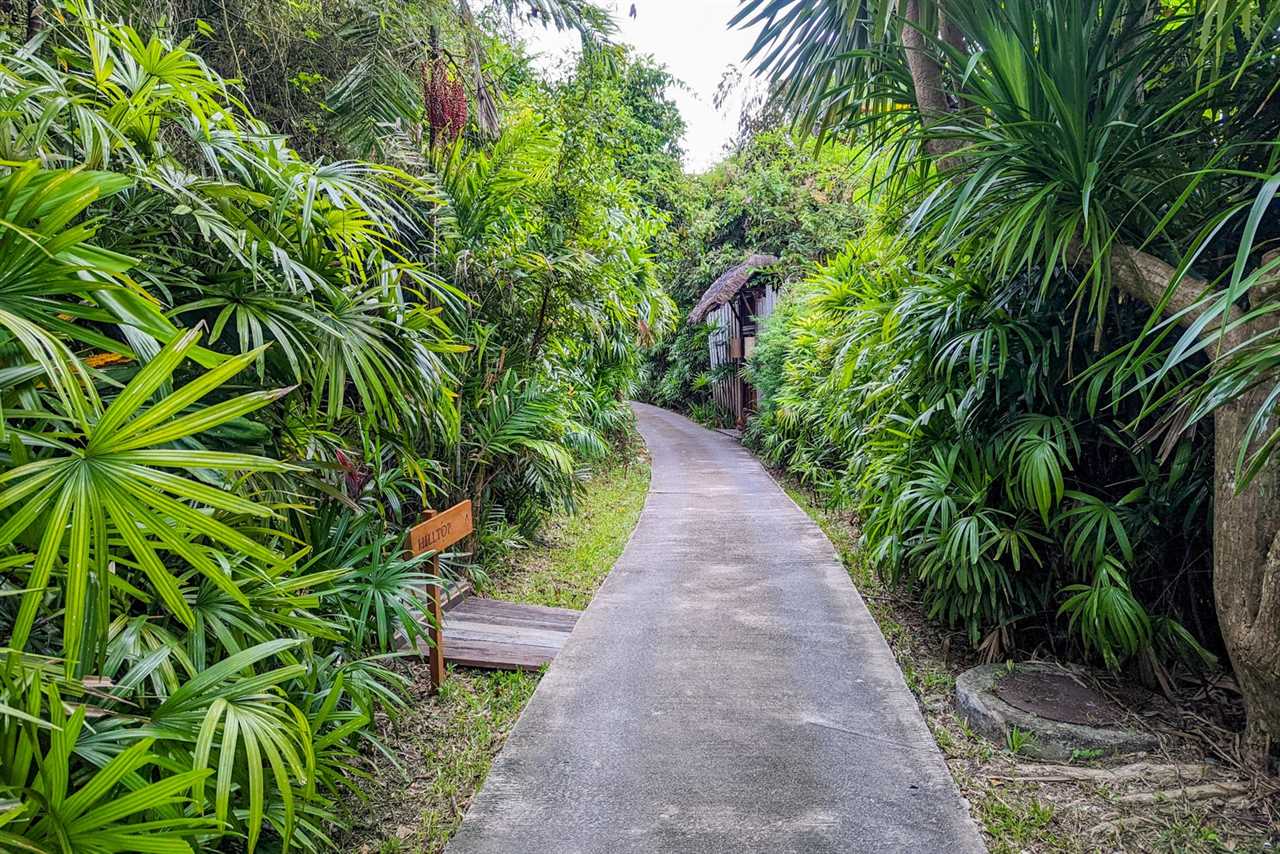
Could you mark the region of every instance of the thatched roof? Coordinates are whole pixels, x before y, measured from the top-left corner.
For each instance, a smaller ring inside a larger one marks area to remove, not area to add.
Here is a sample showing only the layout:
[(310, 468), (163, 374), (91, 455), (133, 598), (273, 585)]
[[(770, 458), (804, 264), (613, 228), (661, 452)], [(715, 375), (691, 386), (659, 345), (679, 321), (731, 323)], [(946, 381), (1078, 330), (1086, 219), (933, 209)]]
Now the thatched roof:
[(731, 268), (719, 277), (706, 291), (689, 315), (688, 322), (692, 324), (701, 323), (711, 311), (732, 300), (745, 285), (756, 269), (776, 264), (779, 259), (771, 255), (757, 254), (751, 255), (743, 262)]

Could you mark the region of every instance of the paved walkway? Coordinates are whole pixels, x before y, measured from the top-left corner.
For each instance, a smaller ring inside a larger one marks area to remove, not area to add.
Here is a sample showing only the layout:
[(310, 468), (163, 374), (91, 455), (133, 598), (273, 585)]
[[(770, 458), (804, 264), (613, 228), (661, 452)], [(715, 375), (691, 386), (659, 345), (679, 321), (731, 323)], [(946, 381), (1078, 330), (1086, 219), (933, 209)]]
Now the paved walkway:
[(958, 854), (983, 851), (983, 845), (886, 644), (823, 534), (746, 451), (729, 438), (654, 407), (636, 405), (642, 432), (654, 461), (648, 501), (630, 543), (539, 686), (448, 850), (448, 854), (797, 854), (912, 852)]

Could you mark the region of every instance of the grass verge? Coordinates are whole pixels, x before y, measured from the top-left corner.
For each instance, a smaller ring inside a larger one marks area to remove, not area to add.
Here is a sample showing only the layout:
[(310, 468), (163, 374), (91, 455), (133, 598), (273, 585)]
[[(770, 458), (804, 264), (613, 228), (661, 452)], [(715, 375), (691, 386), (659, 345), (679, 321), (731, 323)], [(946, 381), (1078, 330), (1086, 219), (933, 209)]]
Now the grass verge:
[[(962, 793), (967, 798), (992, 854), (1080, 854), (1087, 852), (1161, 852), (1165, 854), (1219, 854), (1223, 852), (1280, 852), (1280, 799), (1266, 780), (1249, 781), (1194, 746), (1172, 738), (1160, 753), (1099, 774), (1107, 766), (1086, 755), (1065, 766), (1048, 766), (1017, 755), (1018, 733), (1012, 733), (1007, 745), (997, 745), (973, 732), (954, 707), (955, 676), (979, 662), (969, 650), (965, 638), (924, 619), (922, 605), (909, 592), (883, 581), (858, 553), (856, 520), (820, 506), (809, 491), (775, 471), (779, 483), (828, 535), (887, 640)], [(1232, 786), (1232, 796), (1200, 800), (1203, 786)], [(1194, 781), (1177, 776), (1195, 769)], [(1198, 797), (1180, 796), (1194, 790)]]
[(514, 602), (584, 610), (625, 546), (645, 501), (650, 474), (647, 461), (637, 456), (628, 465), (619, 464), (594, 475), (588, 484), (586, 496), (575, 514), (555, 517), (542, 529), (540, 543), (514, 553), (491, 572), (488, 584), (482, 587), (483, 595)]
[[(538, 674), (453, 669), (438, 696), (429, 694), (426, 667), (411, 658), (403, 664), (412, 679), (413, 695), (407, 708), (380, 722), (379, 734), (390, 755), (372, 753), (360, 770), (370, 776), (364, 785), (369, 802), (349, 804), (350, 831), (339, 841), (338, 850), (370, 854), (438, 854), (456, 831), (469, 804), (538, 683)], [(483, 595), (531, 604), (584, 609), (624, 548), (644, 504), (651, 470), (641, 445), (634, 441), (615, 464), (593, 473), (576, 514), (551, 518), (534, 545), (518, 550), (489, 568)]]

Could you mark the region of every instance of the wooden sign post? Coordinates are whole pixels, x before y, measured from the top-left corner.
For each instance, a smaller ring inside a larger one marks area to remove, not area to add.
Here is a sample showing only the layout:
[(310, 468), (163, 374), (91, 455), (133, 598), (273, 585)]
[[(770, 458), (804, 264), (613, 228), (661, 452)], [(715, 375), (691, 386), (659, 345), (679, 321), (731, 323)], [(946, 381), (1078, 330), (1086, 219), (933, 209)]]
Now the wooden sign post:
[[(412, 557), (432, 551), (432, 575), (439, 578), (439, 553), (473, 532), (472, 505), (470, 500), (465, 500), (442, 512), (426, 511), (424, 521), (410, 529), (408, 550)], [(445, 678), (443, 617), (443, 587), (434, 584), (428, 587), (431, 615), (429, 662), (432, 690), (438, 690)]]

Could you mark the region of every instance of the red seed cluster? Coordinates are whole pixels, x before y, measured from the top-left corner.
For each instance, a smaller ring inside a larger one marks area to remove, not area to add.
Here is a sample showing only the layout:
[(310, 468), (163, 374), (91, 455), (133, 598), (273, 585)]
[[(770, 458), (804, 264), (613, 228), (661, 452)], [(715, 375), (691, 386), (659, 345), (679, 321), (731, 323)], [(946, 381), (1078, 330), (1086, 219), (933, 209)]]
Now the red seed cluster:
[(468, 117), (468, 102), (465, 89), (461, 81), (450, 73), (443, 58), (438, 58), (432, 63), (423, 63), (421, 67), (422, 82), (428, 122), (439, 138), (449, 141), (456, 140), (464, 130)]

